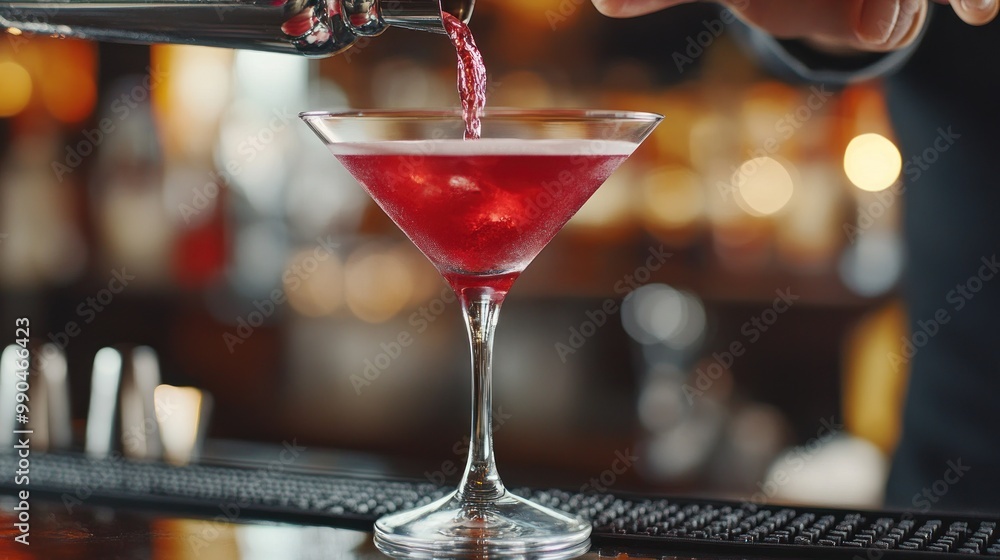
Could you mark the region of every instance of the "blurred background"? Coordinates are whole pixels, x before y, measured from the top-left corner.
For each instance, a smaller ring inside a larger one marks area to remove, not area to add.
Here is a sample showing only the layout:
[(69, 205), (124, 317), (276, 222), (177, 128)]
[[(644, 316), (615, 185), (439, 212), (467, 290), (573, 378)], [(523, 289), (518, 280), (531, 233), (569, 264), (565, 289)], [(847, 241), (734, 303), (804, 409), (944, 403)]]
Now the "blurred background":
[[(599, 108), (661, 112), (666, 120), (522, 275), (505, 306), (496, 341), (495, 422), (500, 464), (508, 483), (697, 493), (766, 501), (877, 505), (897, 434), (907, 368), (889, 362), (906, 328), (896, 288), (904, 261), (899, 238), (900, 193), (907, 179), (877, 82), (835, 90), (781, 83), (763, 72), (740, 50), (736, 29), (707, 6), (690, 5), (635, 20), (606, 20), (583, 0), (480, 1), (471, 25), (488, 65), (490, 106)], [(200, 387), (215, 397), (205, 456), (228, 459), (254, 450), (248, 443), (295, 441), (311, 449), (311, 465), (330, 466), (342, 456), (319, 451), (340, 449), (361, 463), (439, 482), (455, 480), (464, 461), (468, 416), (468, 349), (459, 309), (436, 272), (294, 115), (303, 110), (357, 107), (411, 108), (457, 106), (455, 52), (444, 37), (392, 29), (333, 58), (315, 61), (290, 56), (178, 46), (140, 47), (11, 35), (0, 37), (0, 304), (3, 317), (30, 317), (35, 341), (53, 343), (66, 351), (75, 431), (82, 435), (95, 352), (106, 345), (149, 344), (159, 354), (164, 383)]]

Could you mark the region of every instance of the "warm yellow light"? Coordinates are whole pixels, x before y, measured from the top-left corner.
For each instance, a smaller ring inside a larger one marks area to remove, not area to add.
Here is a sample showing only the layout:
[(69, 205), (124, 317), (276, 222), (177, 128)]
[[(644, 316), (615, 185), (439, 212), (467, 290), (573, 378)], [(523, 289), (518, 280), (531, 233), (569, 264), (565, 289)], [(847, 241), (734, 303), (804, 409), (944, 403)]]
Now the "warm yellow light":
[[(232, 67), (233, 51), (221, 49), (208, 49), (185, 45), (154, 45), (151, 50), (151, 58), (149, 87), (135, 90), (139, 96), (150, 95), (155, 113), (158, 117), (159, 131), (162, 136), (165, 151), (169, 156), (180, 155), (187, 157), (198, 158), (211, 151), (218, 138), (217, 129), (219, 117), (231, 102), (230, 90), (233, 74)], [(258, 127), (253, 129), (254, 134), (258, 131)]]
[(612, 175), (581, 208), (571, 219), (567, 225), (571, 227), (590, 228), (603, 228), (627, 222), (632, 202), (632, 191), (630, 187), (630, 182), (625, 178), (628, 174), (627, 168), (622, 168)]
[(641, 185), (641, 195), (638, 199), (641, 205), (639, 211), (648, 225), (669, 228), (678, 228), (685, 227), (701, 218), (705, 210), (704, 190), (698, 176), (685, 167), (668, 166), (647, 173)]
[(409, 300), (413, 287), (411, 271), (397, 253), (376, 248), (362, 248), (354, 252), (348, 259), (345, 268), (345, 297), (348, 308), (359, 318), (367, 322), (378, 323), (389, 320), (401, 310)]
[(318, 317), (331, 314), (340, 306), (343, 298), (344, 270), (339, 257), (334, 254), (326, 254), (318, 259), (313, 249), (300, 251), (294, 256), (286, 270), (300, 271), (299, 277), (285, 275), (284, 289), (291, 307), (301, 314), (308, 317)]
[[(97, 88), (95, 80), (97, 73), (97, 46), (92, 42), (76, 40), (56, 40), (40, 39), (35, 47), (36, 56), (20, 58), (22, 63), (35, 79), (35, 98), (40, 100), (49, 114), (63, 123), (81, 123), (90, 117), (97, 102)], [(60, 60), (59, 72), (50, 71), (51, 60)], [(92, 128), (99, 128), (101, 118), (93, 122)]]
[(42, 99), (49, 113), (59, 120), (66, 123), (75, 123), (80, 122), (87, 118), (92, 112), (97, 99), (96, 85), (93, 78), (87, 69), (77, 66), (67, 66), (58, 72), (47, 73), (40, 85)]
[(32, 91), (32, 81), (28, 72), (25, 68), (13, 61), (0, 62), (0, 102), (0, 117), (9, 117), (17, 114), (25, 108), (30, 100)]
[(858, 136), (851, 140), (846, 149), (844, 157), (844, 169), (847, 176), (854, 185), (863, 190), (873, 192), (880, 191), (889, 187), (897, 180), (902, 169), (902, 160), (898, 148), (888, 139), (878, 133), (866, 133)]
[(497, 88), (494, 95), (496, 106), (513, 106), (529, 108), (534, 107), (552, 107), (555, 103), (551, 83), (544, 77), (538, 73), (527, 71), (516, 71), (500, 77), (499, 82), (505, 85), (501, 88)]
[(793, 192), (793, 181), (789, 172), (781, 162), (769, 157), (758, 157), (746, 161), (732, 174), (731, 183), (736, 194), (736, 200), (744, 210), (754, 215), (768, 215), (776, 213), (784, 207), (790, 200)]

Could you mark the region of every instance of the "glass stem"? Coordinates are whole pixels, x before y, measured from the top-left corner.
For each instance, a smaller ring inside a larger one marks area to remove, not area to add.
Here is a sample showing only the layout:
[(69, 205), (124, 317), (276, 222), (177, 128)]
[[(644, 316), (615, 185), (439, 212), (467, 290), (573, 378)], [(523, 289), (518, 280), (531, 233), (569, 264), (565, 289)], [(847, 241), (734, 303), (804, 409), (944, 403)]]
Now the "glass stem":
[(468, 459), (464, 475), (458, 489), (460, 499), (467, 504), (491, 503), (503, 496), (506, 491), (497, 471), (493, 449), (492, 422), (492, 356), (493, 338), (501, 304), (506, 294), (489, 288), (463, 288), (458, 295), (463, 307), (463, 314), (466, 320), (471, 345), (472, 367), (472, 394), (473, 398), (472, 421)]

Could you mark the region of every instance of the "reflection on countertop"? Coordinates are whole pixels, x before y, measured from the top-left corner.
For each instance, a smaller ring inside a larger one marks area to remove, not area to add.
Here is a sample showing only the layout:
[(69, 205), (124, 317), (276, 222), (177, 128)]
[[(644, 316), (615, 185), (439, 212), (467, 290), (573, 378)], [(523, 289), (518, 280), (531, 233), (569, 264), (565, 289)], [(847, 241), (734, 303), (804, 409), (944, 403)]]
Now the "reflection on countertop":
[[(7, 560), (94, 560), (98, 559), (137, 560), (360, 560), (388, 558), (375, 548), (371, 533), (330, 527), (271, 523), (241, 519), (239, 510), (223, 511), (213, 518), (194, 518), (159, 510), (123, 509), (94, 506), (67, 496), (30, 496), (29, 547), (13, 540), (20, 533), (14, 525), (17, 521), (16, 502), (12, 496), (0, 496), (0, 558)], [(669, 560), (682, 557), (656, 554), (652, 555), (606, 549), (592, 549), (580, 559), (591, 560), (600, 558)]]

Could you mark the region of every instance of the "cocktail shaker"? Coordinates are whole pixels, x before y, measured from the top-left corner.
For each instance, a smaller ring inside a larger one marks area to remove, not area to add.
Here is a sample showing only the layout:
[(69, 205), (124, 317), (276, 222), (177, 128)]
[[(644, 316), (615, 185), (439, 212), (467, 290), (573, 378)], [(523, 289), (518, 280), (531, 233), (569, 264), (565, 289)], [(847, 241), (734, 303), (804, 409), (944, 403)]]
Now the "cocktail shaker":
[(313, 57), (330, 56), (346, 50), (361, 37), (376, 36), (391, 26), (445, 34), (441, 16), (442, 10), (464, 21), (470, 20), (475, 0), (18, 0), (0, 0), (0, 26), (15, 34), (23, 32), (127, 43), (172, 43), (290, 53)]

